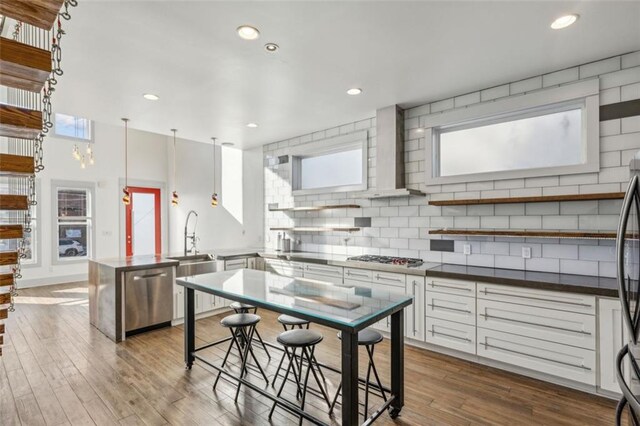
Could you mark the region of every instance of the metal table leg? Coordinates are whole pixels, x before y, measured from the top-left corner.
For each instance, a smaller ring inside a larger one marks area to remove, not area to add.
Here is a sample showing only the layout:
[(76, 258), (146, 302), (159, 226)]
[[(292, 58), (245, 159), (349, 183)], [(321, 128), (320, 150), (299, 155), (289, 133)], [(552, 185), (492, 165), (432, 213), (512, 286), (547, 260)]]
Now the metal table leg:
[(396, 418), (404, 405), (404, 310), (400, 310), (391, 316), (391, 391), (394, 398), (389, 409), (390, 418)]
[(358, 392), (359, 388), (358, 367), (358, 341), (357, 332), (353, 333), (348, 333), (343, 331), (341, 336), (342, 354), (341, 366), (342, 382), (342, 426), (348, 426), (357, 425), (359, 420), (359, 413)]
[(195, 290), (185, 287), (184, 308), (184, 341), (185, 369), (191, 369), (195, 358), (193, 354), (195, 350)]

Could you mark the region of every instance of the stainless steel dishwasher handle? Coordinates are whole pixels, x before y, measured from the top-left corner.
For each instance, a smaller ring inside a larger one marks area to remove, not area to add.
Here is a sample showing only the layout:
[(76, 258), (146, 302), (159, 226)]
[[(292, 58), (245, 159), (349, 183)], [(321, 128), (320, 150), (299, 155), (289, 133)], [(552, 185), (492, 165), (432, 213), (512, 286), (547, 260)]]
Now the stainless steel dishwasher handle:
[(168, 273), (164, 272), (160, 272), (160, 273), (149, 274), (138, 276), (134, 276), (133, 279), (136, 280), (153, 278), (160, 277), (166, 277)]

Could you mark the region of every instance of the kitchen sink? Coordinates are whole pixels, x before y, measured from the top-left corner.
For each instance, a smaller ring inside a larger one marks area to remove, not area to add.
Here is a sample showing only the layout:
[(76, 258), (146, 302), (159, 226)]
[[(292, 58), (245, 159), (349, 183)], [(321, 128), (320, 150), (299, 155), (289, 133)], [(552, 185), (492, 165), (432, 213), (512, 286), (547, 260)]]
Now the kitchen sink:
[(209, 254), (196, 254), (194, 255), (179, 256), (167, 257), (170, 259), (179, 261), (179, 265), (176, 269), (176, 277), (180, 277), (191, 276), (209, 273), (216, 272), (216, 262), (214, 257)]

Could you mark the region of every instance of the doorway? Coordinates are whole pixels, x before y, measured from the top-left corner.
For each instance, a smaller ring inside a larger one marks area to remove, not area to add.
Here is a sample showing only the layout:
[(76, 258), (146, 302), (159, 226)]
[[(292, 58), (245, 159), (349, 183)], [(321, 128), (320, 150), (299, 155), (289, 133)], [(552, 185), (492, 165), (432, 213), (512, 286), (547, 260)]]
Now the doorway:
[(161, 193), (159, 188), (135, 187), (129, 186), (131, 201), (126, 207), (125, 215), (126, 219), (126, 256), (161, 254), (161, 212), (160, 203)]

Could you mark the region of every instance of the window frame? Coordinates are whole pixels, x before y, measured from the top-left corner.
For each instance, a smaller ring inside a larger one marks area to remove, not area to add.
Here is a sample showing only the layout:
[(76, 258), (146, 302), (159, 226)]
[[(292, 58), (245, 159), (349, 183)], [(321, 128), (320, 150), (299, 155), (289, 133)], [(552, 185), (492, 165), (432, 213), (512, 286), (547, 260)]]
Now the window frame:
[[(424, 129), (425, 147), (425, 185), (434, 185), (532, 177), (553, 176), (594, 172), (598, 172), (600, 167), (599, 142), (599, 80), (596, 78), (562, 86), (510, 97), (428, 116), (420, 123)], [(449, 176), (438, 176), (439, 162), (439, 143), (437, 139), (440, 129), (457, 129), (470, 128), (542, 115), (541, 111), (552, 113), (572, 107), (582, 106), (582, 136), (585, 162), (581, 164), (472, 173)]]
[[(95, 250), (94, 245), (96, 240), (95, 235), (95, 184), (91, 182), (56, 180), (51, 180), (52, 227), (51, 232), (52, 237), (51, 244), (52, 249), (51, 254), (51, 263), (54, 265), (62, 265), (82, 263), (86, 262), (90, 259), (95, 257)], [(88, 231), (87, 229), (88, 242), (86, 249), (86, 256), (79, 258), (60, 258), (58, 250), (59, 229), (58, 202), (58, 193), (59, 189), (84, 190), (89, 193), (88, 216), (80, 216), (77, 218), (87, 222)]]
[[(333, 192), (338, 192), (361, 191), (366, 190), (368, 186), (368, 131), (362, 131), (349, 134), (316, 141), (295, 147), (289, 152), (290, 160), (290, 184), (293, 196)], [(336, 153), (355, 150), (361, 148), (362, 174), (362, 182), (358, 184), (332, 186), (308, 189), (301, 189), (301, 183), (302, 177), (301, 168), (303, 159)]]
[[(36, 178), (35, 185), (37, 203), (34, 207), (35, 219), (32, 215), (30, 227), (32, 235), (32, 259), (27, 261), (21, 260), (21, 268), (34, 268), (42, 266), (41, 259), (41, 237), (42, 229), (41, 201), (42, 197), (40, 196), (41, 192), (40, 180)], [(35, 261), (33, 257), (35, 254)]]
[[(74, 141), (77, 143), (89, 143), (93, 144), (95, 139), (94, 138), (94, 121), (85, 117), (82, 117), (71, 114), (61, 113), (55, 112), (53, 119), (53, 136), (56, 138), (66, 139), (67, 140)], [(88, 121), (89, 127), (90, 139), (83, 138), (70, 136), (58, 133), (57, 128), (57, 114), (71, 116), (77, 119), (83, 119)]]

